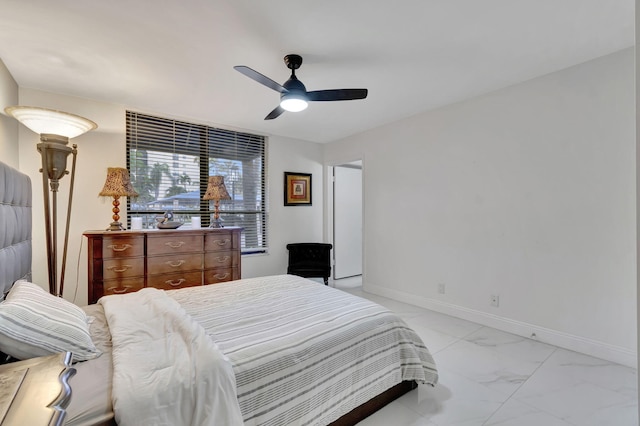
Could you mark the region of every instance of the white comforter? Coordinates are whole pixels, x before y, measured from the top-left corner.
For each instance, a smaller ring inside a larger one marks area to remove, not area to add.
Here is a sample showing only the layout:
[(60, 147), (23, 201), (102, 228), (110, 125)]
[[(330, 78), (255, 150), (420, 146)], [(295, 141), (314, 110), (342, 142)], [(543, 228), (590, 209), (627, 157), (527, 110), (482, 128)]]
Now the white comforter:
[(114, 371), (112, 396), (116, 420), (119, 425), (243, 425), (236, 393), (236, 383), (232, 366), (199, 324), (186, 314), (181, 306), (163, 291), (149, 288), (124, 296), (111, 296), (100, 299), (112, 334)]

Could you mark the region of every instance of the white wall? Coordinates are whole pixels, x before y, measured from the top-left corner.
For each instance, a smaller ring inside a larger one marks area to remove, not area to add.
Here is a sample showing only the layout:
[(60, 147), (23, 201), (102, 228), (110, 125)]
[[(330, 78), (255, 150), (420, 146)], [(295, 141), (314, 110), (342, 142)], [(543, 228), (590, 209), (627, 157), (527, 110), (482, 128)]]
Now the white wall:
[[(69, 247), (69, 256), (64, 294), (66, 299), (73, 300), (80, 305), (87, 304), (87, 262), (86, 243), (81, 234), (86, 230), (105, 229), (111, 221), (111, 200), (97, 196), (104, 184), (107, 168), (117, 166), (126, 167), (125, 106), (60, 95), (24, 88), (19, 88), (19, 104), (44, 107), (70, 112), (92, 119), (99, 125), (98, 129), (70, 141), (78, 145), (78, 155)], [(285, 273), (287, 261), (286, 243), (294, 241), (320, 240), (322, 236), (322, 146), (314, 143), (274, 137), (270, 137), (268, 142), (269, 238), (270, 249), (268, 255), (242, 256), (242, 277), (249, 277)], [(38, 135), (20, 125), (20, 158), (19, 169), (30, 176), (34, 184), (34, 207), (33, 240), (34, 244), (33, 275), (35, 282), (46, 288), (47, 278), (41, 176), (39, 172), (41, 158), (35, 147), (39, 139)], [(312, 207), (283, 207), (283, 171), (296, 171), (313, 173), (314, 202)], [(64, 209), (68, 193), (69, 177), (61, 181), (59, 238), (61, 242), (65, 214)], [(126, 221), (126, 203), (121, 204), (121, 222)], [(172, 117), (187, 121), (185, 117)], [(69, 158), (68, 170), (72, 166)]]
[(0, 161), (15, 168), (19, 168), (18, 146), (19, 148), (18, 137), (18, 122), (14, 119), (4, 114), (4, 108), (18, 104), (18, 86), (6, 67), (0, 59)]
[[(597, 60), (367, 132), (326, 146), (325, 164), (335, 164), (345, 158), (364, 158), (364, 186), (365, 290), (446, 312), (527, 336), (535, 332), (539, 339), (631, 365), (636, 364), (636, 302), (634, 52), (631, 48)], [(489, 306), (490, 294), (499, 294), (500, 307)], [(438, 283), (446, 284), (446, 294), (437, 294)]]
[[(323, 222), (322, 171), (323, 146), (320, 144), (272, 136), (269, 140), (268, 162), (269, 212), (270, 231), (268, 236), (270, 243), (269, 256), (246, 256), (242, 258), (242, 265), (243, 277), (250, 277), (286, 273), (288, 258), (286, 244), (296, 242), (322, 242), (323, 232)], [(284, 206), (284, 171), (291, 172), (312, 173), (312, 206)]]

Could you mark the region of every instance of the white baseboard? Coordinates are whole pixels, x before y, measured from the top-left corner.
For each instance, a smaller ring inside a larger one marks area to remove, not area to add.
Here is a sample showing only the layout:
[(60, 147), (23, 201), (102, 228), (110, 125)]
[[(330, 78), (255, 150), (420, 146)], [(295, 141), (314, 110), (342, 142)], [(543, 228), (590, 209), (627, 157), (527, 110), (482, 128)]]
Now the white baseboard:
[(529, 338), (535, 333), (535, 340), (578, 352), (630, 367), (637, 368), (638, 363), (637, 352), (629, 349), (543, 327), (452, 304), (370, 284), (366, 284), (364, 290), (371, 293), (409, 304), (456, 317), (524, 337)]

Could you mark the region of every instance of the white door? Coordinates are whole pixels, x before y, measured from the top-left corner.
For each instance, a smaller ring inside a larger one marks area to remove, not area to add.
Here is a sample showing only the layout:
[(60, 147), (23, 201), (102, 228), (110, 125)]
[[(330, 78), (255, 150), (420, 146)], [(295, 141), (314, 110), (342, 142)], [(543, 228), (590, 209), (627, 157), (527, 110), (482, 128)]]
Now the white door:
[(334, 245), (333, 249), (334, 259), (334, 279), (343, 278), (362, 275), (362, 169), (360, 165), (342, 165), (334, 167)]

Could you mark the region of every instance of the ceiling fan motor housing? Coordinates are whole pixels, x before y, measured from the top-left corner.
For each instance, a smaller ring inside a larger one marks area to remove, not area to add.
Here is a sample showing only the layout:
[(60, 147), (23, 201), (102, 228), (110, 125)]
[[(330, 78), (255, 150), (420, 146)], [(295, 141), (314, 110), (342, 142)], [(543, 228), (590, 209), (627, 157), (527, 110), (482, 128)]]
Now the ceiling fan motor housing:
[(298, 80), (296, 76), (292, 75), (290, 79), (282, 85), (286, 90), (281, 93), (281, 101), (280, 106), (288, 111), (297, 112), (304, 110), (308, 104), (308, 98), (306, 88), (302, 82)]
[(296, 76), (291, 76), (291, 78), (284, 83), (283, 86), (289, 93), (302, 93), (300, 94), (306, 95), (306, 88), (303, 83), (299, 80), (298, 80)]

